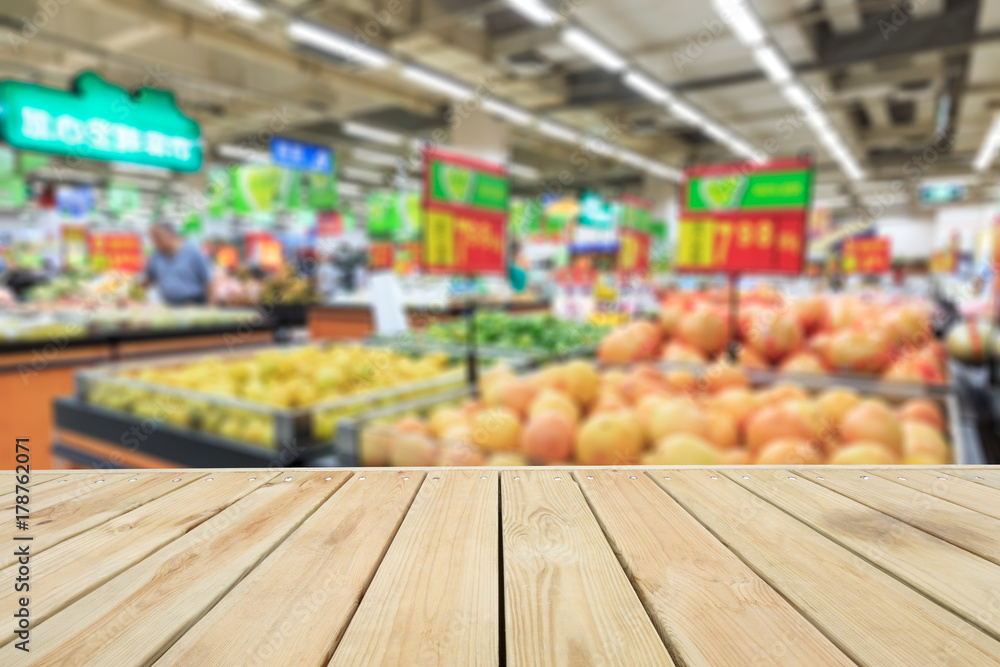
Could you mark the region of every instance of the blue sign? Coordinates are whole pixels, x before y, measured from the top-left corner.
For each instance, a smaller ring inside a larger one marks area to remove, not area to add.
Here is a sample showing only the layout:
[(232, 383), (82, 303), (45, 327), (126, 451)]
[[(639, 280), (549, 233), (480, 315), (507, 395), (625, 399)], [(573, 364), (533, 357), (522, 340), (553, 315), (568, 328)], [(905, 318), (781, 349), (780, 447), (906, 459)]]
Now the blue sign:
[(272, 164), (294, 170), (324, 173), (331, 173), (333, 168), (333, 152), (329, 147), (311, 144), (283, 137), (274, 137), (270, 144)]
[(94, 189), (90, 186), (59, 185), (56, 191), (56, 202), (58, 211), (67, 217), (76, 218), (86, 217), (94, 208), (95, 204)]

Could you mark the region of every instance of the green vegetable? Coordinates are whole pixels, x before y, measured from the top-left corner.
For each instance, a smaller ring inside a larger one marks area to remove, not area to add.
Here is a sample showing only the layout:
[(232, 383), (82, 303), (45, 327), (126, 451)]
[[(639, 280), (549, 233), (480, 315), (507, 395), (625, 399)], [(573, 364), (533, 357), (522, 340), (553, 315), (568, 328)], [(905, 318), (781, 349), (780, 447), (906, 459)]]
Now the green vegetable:
[[(547, 358), (570, 353), (589, 350), (595, 347), (607, 332), (607, 328), (560, 319), (550, 314), (521, 316), (512, 316), (500, 311), (479, 311), (476, 315), (476, 341), (479, 346), (519, 351), (533, 352)], [(431, 325), (425, 332), (425, 337), (432, 341), (453, 344), (463, 344), (467, 343), (468, 323), (463, 317), (452, 321)]]

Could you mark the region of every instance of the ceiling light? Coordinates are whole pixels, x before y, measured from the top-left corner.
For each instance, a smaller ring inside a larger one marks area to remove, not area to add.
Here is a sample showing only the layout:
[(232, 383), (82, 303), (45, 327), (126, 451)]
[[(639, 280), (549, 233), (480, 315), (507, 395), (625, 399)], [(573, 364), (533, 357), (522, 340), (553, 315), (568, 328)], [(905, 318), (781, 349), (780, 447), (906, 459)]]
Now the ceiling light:
[(221, 144), (216, 147), (216, 153), (222, 158), (229, 160), (265, 164), (270, 163), (270, 155), (266, 152), (239, 145), (231, 144)]
[(727, 132), (714, 123), (708, 122), (702, 126), (703, 132), (710, 137), (721, 143), (730, 144), (734, 141), (733, 137)]
[(761, 45), (753, 50), (753, 55), (758, 64), (772, 82), (781, 85), (791, 81), (793, 75), (791, 70), (781, 55), (772, 47), (768, 45)]
[(537, 127), (540, 132), (555, 139), (569, 143), (577, 143), (580, 139), (580, 135), (576, 132), (562, 125), (552, 122), (543, 120), (538, 122)]
[(754, 46), (763, 42), (766, 35), (758, 17), (749, 5), (749, 0), (713, 0), (712, 4), (721, 20), (727, 25), (741, 43), (747, 46)]
[(682, 176), (680, 171), (672, 167), (653, 161), (652, 160), (648, 166), (649, 173), (667, 180), (680, 181)]
[(250, 0), (214, 0), (211, 3), (215, 10), (223, 14), (232, 14), (243, 20), (251, 22), (258, 22), (264, 15), (264, 10), (258, 5)]
[(342, 123), (341, 130), (347, 135), (370, 140), (379, 143), (390, 145), (401, 145), (404, 139), (403, 135), (390, 131), (359, 123), (349, 121)]
[(495, 99), (487, 99), (482, 102), (483, 109), (518, 125), (528, 125), (533, 119), (532, 115), (522, 109)]
[(351, 156), (360, 161), (378, 165), (391, 166), (396, 166), (402, 158), (394, 154), (362, 148), (354, 148), (351, 152)]
[(689, 105), (678, 100), (676, 100), (668, 104), (668, 109), (676, 116), (680, 119), (690, 124), (699, 125), (705, 122), (705, 118), (701, 113)]
[(624, 83), (635, 91), (653, 102), (663, 103), (672, 98), (670, 92), (651, 78), (639, 72), (629, 72), (624, 78)]
[(540, 177), (540, 170), (534, 167), (515, 163), (509, 165), (508, 171), (511, 176), (528, 180), (538, 180)]
[(802, 86), (797, 83), (791, 83), (781, 88), (781, 92), (786, 99), (793, 105), (801, 109), (808, 109), (816, 107), (815, 101), (811, 94), (805, 90)]
[(571, 27), (565, 29), (562, 34), (562, 41), (606, 70), (616, 72), (625, 68), (626, 64), (624, 58), (579, 28)]
[(325, 28), (301, 21), (294, 21), (287, 26), (287, 34), (292, 40), (326, 52), (355, 64), (376, 68), (386, 67), (390, 61), (389, 56), (375, 49), (362, 45), (352, 38)]
[(1000, 115), (995, 117), (975, 159), (973, 165), (977, 171), (984, 171), (990, 167), (1000, 149)]
[(538, 25), (550, 26), (556, 23), (560, 17), (540, 0), (507, 0), (507, 2), (513, 9), (532, 22)]
[(467, 99), (473, 96), (473, 91), (466, 86), (436, 73), (422, 68), (410, 65), (406, 65), (401, 68), (403, 77), (425, 88), (455, 99)]
[(349, 178), (370, 183), (381, 184), (387, 180), (379, 172), (355, 167), (343, 167), (341, 171), (343, 175)]

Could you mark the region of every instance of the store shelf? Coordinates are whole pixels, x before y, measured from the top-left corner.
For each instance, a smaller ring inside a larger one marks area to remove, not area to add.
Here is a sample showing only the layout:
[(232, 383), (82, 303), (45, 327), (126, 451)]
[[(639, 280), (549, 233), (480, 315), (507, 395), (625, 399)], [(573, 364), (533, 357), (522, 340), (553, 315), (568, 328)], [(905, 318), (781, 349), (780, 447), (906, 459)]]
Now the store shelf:
[[(193, 665), (279, 656), (281, 664), (382, 665), (418, 661), (439, 665), (573, 665), (614, 663), (625, 665), (923, 665), (935, 654), (969, 667), (1000, 664), (1000, 629), (991, 582), (1000, 581), (996, 536), (1000, 530), (1000, 473), (987, 469), (948, 466), (921, 468), (494, 468), (381, 470), (248, 468), (238, 471), (78, 471), (32, 486), (37, 501), (27, 532), (37, 545), (49, 593), (32, 599), (31, 662), (45, 663)], [(25, 663), (13, 639), (0, 649), (0, 665)], [(0, 557), (0, 567), (14, 563), (13, 553)], [(4, 598), (16, 610), (15, 592)]]

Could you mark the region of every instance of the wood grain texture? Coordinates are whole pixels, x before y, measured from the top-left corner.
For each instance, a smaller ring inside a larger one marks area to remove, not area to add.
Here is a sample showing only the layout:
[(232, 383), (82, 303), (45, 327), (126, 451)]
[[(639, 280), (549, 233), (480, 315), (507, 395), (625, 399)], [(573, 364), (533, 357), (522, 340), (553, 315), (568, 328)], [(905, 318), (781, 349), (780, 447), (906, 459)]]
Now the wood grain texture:
[[(13, 472), (7, 471), (0, 474), (0, 508), (8, 508), (14, 504), (15, 496), (19, 495), (16, 489), (18, 475)], [(30, 473), (30, 481), (27, 486), (33, 493), (43, 485), (51, 481), (55, 481), (65, 477), (65, 473), (57, 472), (50, 473)]]
[[(87, 479), (87, 486), (79, 488), (73, 496), (40, 510), (32, 509), (28, 534), (33, 535), (32, 554), (37, 555), (57, 544), (184, 486), (204, 476), (203, 472), (170, 474), (124, 475), (113, 477), (99, 476), (97, 480)], [(0, 569), (10, 567), (15, 560), (12, 552), (0, 555)]]
[(574, 473), (598, 520), (671, 652), (688, 667), (723, 665), (846, 666), (855, 664), (744, 563), (641, 471), (578, 471)]
[(870, 666), (942, 664), (973, 667), (1000, 664), (1000, 643), (919, 593), (724, 476), (707, 470), (672, 470), (667, 481), (657, 474), (655, 481), (693, 514), (857, 663)]
[(1000, 520), (1000, 490), (989, 488), (947, 473), (929, 470), (914, 469), (889, 471), (881, 470), (871, 470), (870, 473), (910, 488), (942, 499)]
[(498, 474), (493, 470), (442, 470), (429, 472), (333, 656), (331, 666), (389, 665), (494, 666), (499, 664), (498, 499)]
[(146, 664), (156, 659), (296, 527), (348, 477), (351, 473), (294, 471), (286, 474), (292, 480), (286, 483), (280, 475), (273, 482), (263, 486), (58, 613), (33, 630), (31, 654), (15, 650), (13, 643), (0, 648), (0, 665), (92, 665), (97, 666)]
[(507, 471), (501, 474), (501, 496), (506, 642), (506, 663), (518, 667), (582, 664), (587, 665), (657, 666), (674, 664), (570, 472), (543, 468), (536, 470)]
[[(995, 637), (1000, 637), (1000, 566), (990, 562), (916, 528), (809, 481), (803, 476), (786, 471), (761, 469), (752, 471), (721, 471), (727, 476), (863, 558), (881, 567)], [(905, 476), (911, 476), (913, 471), (904, 471)]]
[(1000, 489), (1000, 468), (981, 468), (977, 469), (944, 469), (937, 471), (946, 475), (952, 475), (981, 485), (990, 487), (994, 489)]
[[(32, 557), (32, 569), (43, 574), (32, 585), (32, 622), (39, 623), (147, 556), (220, 512), (276, 475), (272, 472), (262, 476), (222, 472), (203, 477), (195, 483), (188, 484), (54, 546)], [(0, 572), (0, 609), (14, 609), (19, 595), (13, 588), (17, 567), (13, 565)], [(0, 645), (13, 641), (13, 636), (0, 636)]]
[(158, 660), (156, 666), (175, 666), (237, 664), (326, 665), (382, 559), (425, 475), (419, 471), (382, 472), (356, 474), (207, 614)]
[[(905, 487), (863, 470), (840, 470), (827, 469), (813, 472), (809, 479), (859, 502), (1000, 565), (1000, 521), (928, 494)], [(801, 471), (808, 476), (809, 471)]]
[[(100, 489), (109, 484), (135, 476), (118, 472), (112, 473), (100, 470), (91, 470), (82, 475), (65, 475), (52, 480), (44, 481), (36, 486), (32, 487), (31, 502), (31, 511), (35, 512)], [(14, 502), (14, 494), (6, 494), (0, 507), (0, 513), (13, 512)]]

